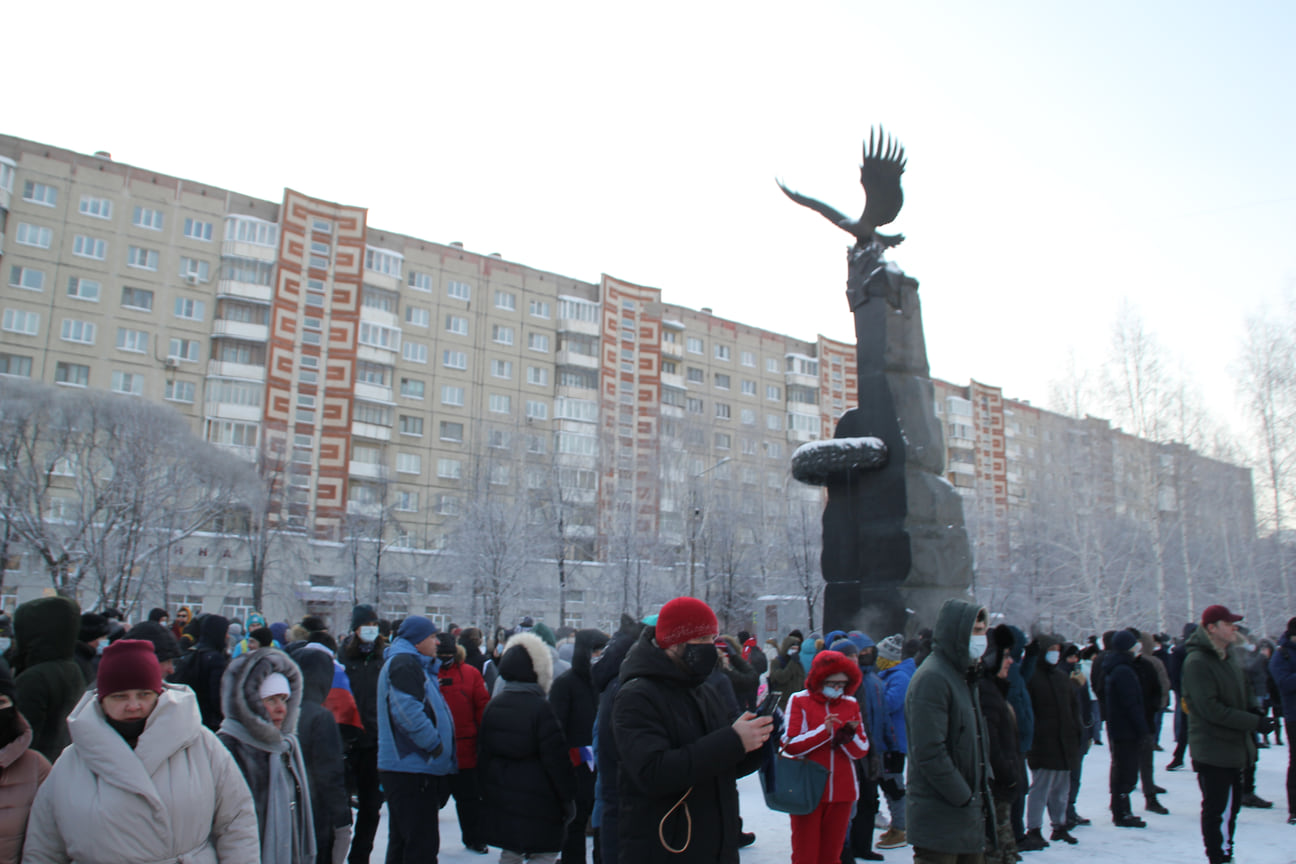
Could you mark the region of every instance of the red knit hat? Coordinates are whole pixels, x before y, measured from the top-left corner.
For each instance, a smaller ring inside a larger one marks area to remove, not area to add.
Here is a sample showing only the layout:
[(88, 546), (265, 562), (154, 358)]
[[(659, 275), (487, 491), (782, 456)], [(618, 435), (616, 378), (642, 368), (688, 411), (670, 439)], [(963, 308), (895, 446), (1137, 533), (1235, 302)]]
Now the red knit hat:
[(106, 648), (100, 660), (97, 675), (97, 695), (101, 701), (105, 696), (127, 690), (150, 690), (160, 693), (163, 688), (160, 668), (152, 643), (146, 640), (120, 639)]
[(657, 644), (663, 649), (686, 642), (692, 639), (704, 637), (714, 639), (718, 632), (718, 623), (716, 615), (706, 603), (693, 597), (678, 597), (665, 604), (660, 610), (655, 627), (655, 636)]

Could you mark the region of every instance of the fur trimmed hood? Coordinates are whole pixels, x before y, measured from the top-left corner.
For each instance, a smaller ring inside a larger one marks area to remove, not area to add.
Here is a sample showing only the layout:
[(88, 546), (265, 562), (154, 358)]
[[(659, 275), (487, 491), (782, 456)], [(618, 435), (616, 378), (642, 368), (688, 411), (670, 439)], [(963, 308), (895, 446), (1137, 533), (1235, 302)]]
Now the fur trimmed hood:
[(500, 673), (507, 680), (512, 680), (505, 666), (505, 657), (511, 649), (516, 647), (524, 650), (530, 662), (530, 669), (534, 674), (536, 681), (547, 694), (553, 681), (553, 659), (549, 648), (539, 636), (526, 632), (513, 635), (506, 643), (500, 662)]
[[(230, 663), (222, 680), (221, 705), (224, 716), (239, 721), (253, 738), (270, 746), (278, 746), (285, 735), (296, 733), (303, 693), (303, 678), (299, 667), (287, 654), (273, 647), (242, 654)], [(281, 729), (276, 729), (267, 716), (258, 693), (262, 682), (275, 671), (283, 674), (289, 682), (290, 692), (285, 720)]]
[(862, 673), (857, 662), (836, 651), (824, 650), (816, 654), (805, 680), (805, 689), (811, 692), (817, 692), (822, 688), (823, 682), (830, 674), (843, 673), (847, 676), (848, 682), (845, 692), (852, 695), (857, 691), (862, 681)]

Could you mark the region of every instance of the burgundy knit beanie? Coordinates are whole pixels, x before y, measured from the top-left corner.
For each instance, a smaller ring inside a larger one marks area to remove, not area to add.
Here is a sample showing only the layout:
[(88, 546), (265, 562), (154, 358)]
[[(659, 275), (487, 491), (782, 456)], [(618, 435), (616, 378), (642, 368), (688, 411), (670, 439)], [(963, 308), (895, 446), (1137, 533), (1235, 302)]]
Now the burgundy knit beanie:
[(664, 649), (700, 637), (713, 638), (718, 634), (718, 623), (716, 615), (706, 603), (693, 597), (678, 597), (665, 604), (660, 610), (655, 627), (655, 636), (657, 644)]
[(120, 639), (106, 648), (100, 660), (97, 675), (97, 694), (100, 701), (108, 695), (127, 690), (150, 690), (161, 694), (163, 688), (161, 672), (153, 644), (149, 641), (137, 639)]

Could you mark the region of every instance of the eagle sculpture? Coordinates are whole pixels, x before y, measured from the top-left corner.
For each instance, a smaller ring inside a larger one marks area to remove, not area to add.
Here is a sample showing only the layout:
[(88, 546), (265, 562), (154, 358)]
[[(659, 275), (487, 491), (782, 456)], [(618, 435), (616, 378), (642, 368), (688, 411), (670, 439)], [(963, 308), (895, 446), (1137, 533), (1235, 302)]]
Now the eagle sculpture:
[(903, 205), (903, 194), (900, 182), (906, 163), (904, 148), (880, 127), (875, 132), (871, 129), (867, 144), (864, 148), (861, 169), (861, 183), (866, 195), (866, 204), (862, 215), (857, 219), (851, 219), (828, 205), (789, 189), (780, 181), (776, 181), (784, 193), (795, 202), (816, 211), (840, 228), (853, 235), (860, 248), (876, 243), (885, 248), (894, 247), (904, 240), (903, 234), (887, 235), (878, 233), (875, 229), (893, 222)]

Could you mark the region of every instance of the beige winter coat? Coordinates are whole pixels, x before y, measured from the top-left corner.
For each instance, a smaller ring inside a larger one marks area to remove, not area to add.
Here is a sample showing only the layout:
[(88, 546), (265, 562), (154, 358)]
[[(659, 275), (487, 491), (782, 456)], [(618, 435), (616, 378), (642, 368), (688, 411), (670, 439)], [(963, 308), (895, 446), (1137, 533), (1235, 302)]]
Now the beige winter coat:
[(246, 864), (260, 860), (256, 814), (249, 789), (227, 748), (201, 722), (196, 698), (186, 686), (166, 685), (134, 751), (106, 721), (94, 690), (87, 692), (68, 719), (72, 743), (58, 759), (33, 803), (24, 849), (23, 864), (53, 862), (159, 864), (164, 861), (185, 864)]

